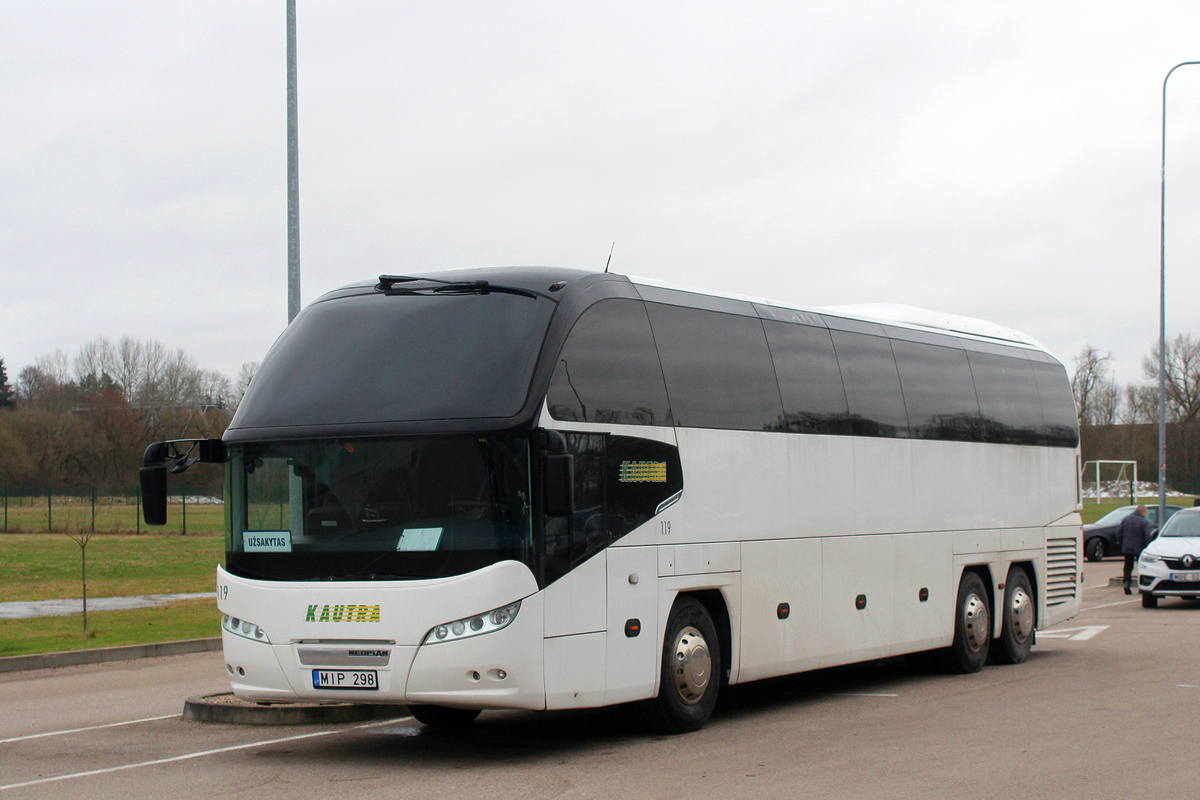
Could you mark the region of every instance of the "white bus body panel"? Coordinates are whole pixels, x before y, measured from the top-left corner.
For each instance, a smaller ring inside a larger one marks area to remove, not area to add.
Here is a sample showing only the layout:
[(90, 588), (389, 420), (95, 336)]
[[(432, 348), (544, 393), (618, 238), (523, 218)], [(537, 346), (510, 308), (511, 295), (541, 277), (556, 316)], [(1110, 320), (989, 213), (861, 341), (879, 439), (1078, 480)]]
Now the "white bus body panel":
[[(644, 617), (641, 637), (651, 637), (656, 648), (655, 671), (638, 686), (635, 696), (653, 696), (644, 687), (657, 676), (666, 617), (678, 592), (720, 588), (728, 608), (733, 637), (730, 679), (734, 683), (945, 646), (952, 642), (957, 588), (964, 568), (986, 569), (992, 578), (993, 609), (1000, 607), (1009, 567), (1016, 562), (1032, 566), (1041, 629), (1078, 613), (1080, 560), (1073, 449), (975, 443), (676, 428), (685, 481), (678, 502), (609, 549), (609, 603), (620, 580), (611, 558), (627, 550), (655, 550), (660, 592), (656, 630)], [(612, 425), (604, 431), (670, 441), (664, 429)], [(593, 432), (598, 426), (556, 421), (543, 411), (543, 426)], [(608, 622), (609, 646), (622, 634), (612, 610)], [(779, 619), (779, 603), (789, 603), (788, 617)], [(1058, 546), (1057, 567), (1046, 551)], [(559, 580), (565, 593), (574, 573)], [(1003, 616), (993, 613), (996, 636)], [(866, 606), (857, 608), (858, 596), (866, 595)], [(600, 658), (598, 643), (588, 652)], [(605, 683), (618, 680), (610, 669)]]
[[(393, 583), (371, 582), (295, 582), (257, 581), (234, 576), (218, 567), (218, 606), (222, 613), (261, 626), (272, 643), (266, 644), (224, 632), (222, 641), (235, 695), (253, 701), (316, 700), (392, 703), (415, 702), (476, 707), (541, 708), (545, 706), (542, 654), (544, 601), (527, 566), (506, 560), (469, 574), (442, 579)], [(379, 690), (313, 689), (311, 677), (314, 668), (346, 665), (313, 663), (312, 652), (325, 647), (332, 651), (339, 647), (389, 650), (387, 664), (363, 666), (378, 671)], [(519, 600), (523, 603), (514, 621), (505, 628), (479, 636), (422, 645), (425, 636), (434, 626), (489, 611)], [(302, 663), (301, 649), (308, 650), (307, 663)], [(371, 613), (356, 612), (365, 605)]]

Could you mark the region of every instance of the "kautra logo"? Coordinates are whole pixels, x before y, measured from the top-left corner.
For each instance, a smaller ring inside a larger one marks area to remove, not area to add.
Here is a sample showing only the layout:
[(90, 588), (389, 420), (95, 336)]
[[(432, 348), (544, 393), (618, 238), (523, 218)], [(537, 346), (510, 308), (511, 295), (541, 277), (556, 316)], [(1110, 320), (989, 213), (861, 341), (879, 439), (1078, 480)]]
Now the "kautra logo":
[(380, 622), (380, 605), (327, 605), (311, 604), (307, 606), (306, 622)]

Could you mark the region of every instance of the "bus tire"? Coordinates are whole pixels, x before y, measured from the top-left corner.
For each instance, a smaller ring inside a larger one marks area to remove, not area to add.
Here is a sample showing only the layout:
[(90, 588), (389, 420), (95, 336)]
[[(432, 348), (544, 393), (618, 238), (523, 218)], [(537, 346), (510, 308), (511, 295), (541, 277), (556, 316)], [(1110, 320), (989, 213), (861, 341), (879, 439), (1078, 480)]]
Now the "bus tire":
[(954, 638), (952, 645), (943, 651), (942, 662), (948, 671), (960, 673), (972, 673), (980, 671), (987, 659), (991, 636), (991, 617), (987, 601), (987, 590), (982, 579), (976, 573), (968, 571), (963, 573), (958, 590), (955, 619)]
[(1010, 570), (1006, 579), (1002, 610), (1002, 628), (1000, 637), (992, 643), (992, 657), (998, 664), (1019, 664), (1027, 659), (1033, 643), (1036, 613), (1032, 588), (1026, 570), (1013, 566)]
[(716, 704), (722, 667), (720, 648), (715, 627), (705, 606), (693, 597), (681, 596), (673, 605), (666, 627), (663, 646), (659, 694), (655, 697), (642, 702), (641, 709), (646, 722), (656, 731), (669, 734), (680, 734), (698, 730), (707, 722)]
[(419, 722), (428, 727), (441, 730), (455, 730), (467, 727), (481, 712), (477, 709), (464, 709), (433, 705), (413, 705), (408, 707), (409, 713)]

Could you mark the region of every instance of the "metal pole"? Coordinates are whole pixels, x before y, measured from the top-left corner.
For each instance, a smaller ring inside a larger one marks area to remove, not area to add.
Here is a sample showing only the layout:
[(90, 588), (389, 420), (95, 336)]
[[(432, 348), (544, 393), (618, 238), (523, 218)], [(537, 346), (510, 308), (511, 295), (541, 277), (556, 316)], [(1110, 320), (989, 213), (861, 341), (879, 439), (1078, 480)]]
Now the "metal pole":
[(135, 527), (136, 535), (140, 535), (141, 503), (141, 490), (140, 485), (136, 488), (135, 513)]
[(1161, 174), (1160, 223), (1160, 325), (1159, 348), (1159, 412), (1158, 435), (1158, 520), (1161, 527), (1166, 515), (1166, 391), (1165, 368), (1166, 361), (1165, 306), (1165, 168), (1166, 146), (1166, 115), (1167, 83), (1172, 73), (1178, 68), (1188, 65), (1200, 65), (1200, 61), (1180, 62), (1170, 69), (1164, 78), (1162, 94), (1162, 151)]
[(181, 485), (181, 498), (182, 512), (181, 516), (182, 522), (182, 528), (181, 535), (186, 536), (186, 487)]
[(48, 532), (53, 532), (52, 519), (52, 490), (49, 486), (47, 489), (47, 502), (48, 524)]
[(298, 132), (297, 87), (296, 20), (295, 0), (286, 0), (287, 32), (287, 225), (288, 247), (288, 323), (292, 321), (300, 309), (299, 197), (298, 186)]
[(93, 483), (91, 495), (91, 533), (95, 534), (96, 504), (96, 488)]
[(83, 630), (87, 632), (87, 599), (86, 576), (86, 540), (80, 544), (81, 550), (81, 570), (82, 592)]

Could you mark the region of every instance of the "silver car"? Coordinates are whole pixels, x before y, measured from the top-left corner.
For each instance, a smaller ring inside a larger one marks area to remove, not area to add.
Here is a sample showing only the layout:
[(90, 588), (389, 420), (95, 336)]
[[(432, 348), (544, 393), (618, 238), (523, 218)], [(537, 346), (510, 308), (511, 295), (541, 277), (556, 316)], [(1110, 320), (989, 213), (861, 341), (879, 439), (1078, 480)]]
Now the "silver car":
[(1170, 517), (1157, 536), (1141, 553), (1138, 563), (1139, 580), (1138, 585), (1144, 608), (1156, 608), (1159, 597), (1177, 597), (1200, 598), (1200, 508), (1182, 510)]

